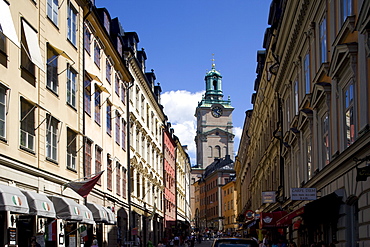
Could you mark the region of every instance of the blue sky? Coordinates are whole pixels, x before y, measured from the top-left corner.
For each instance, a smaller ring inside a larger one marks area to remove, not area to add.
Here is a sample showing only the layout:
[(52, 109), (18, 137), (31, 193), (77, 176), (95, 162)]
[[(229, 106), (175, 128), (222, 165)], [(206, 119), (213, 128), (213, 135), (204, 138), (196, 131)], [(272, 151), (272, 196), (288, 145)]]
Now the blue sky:
[(195, 166), (195, 119), (194, 115), (197, 104), (201, 99), (205, 89), (204, 77), (207, 71), (211, 69), (212, 61), (212, 54), (214, 54), (216, 69), (220, 71), (223, 77), (223, 86), (224, 100), (230, 96), (232, 105), (235, 109), (233, 113), (233, 122), (235, 138), (234, 147), (236, 156), (246, 110), (252, 109), (251, 101), (256, 75), (256, 64), (257, 51), (262, 49), (264, 33), (268, 25), (268, 17), (271, 0), (127, 0), (96, 0), (96, 6), (107, 8), (112, 18), (118, 17), (125, 32), (137, 32), (140, 41), (139, 49), (144, 48), (148, 57), (146, 65), (148, 71), (154, 69), (157, 79), (162, 88), (162, 102), (166, 114), (182, 144), (188, 146), (188, 152), (191, 159), (191, 164)]

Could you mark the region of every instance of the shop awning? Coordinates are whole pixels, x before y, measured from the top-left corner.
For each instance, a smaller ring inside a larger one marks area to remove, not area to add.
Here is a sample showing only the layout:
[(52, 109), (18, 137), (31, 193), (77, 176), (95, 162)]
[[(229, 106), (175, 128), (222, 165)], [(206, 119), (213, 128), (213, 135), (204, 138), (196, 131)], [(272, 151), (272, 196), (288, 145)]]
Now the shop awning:
[(284, 216), (278, 220), (277, 219), (276, 226), (281, 227), (286, 227), (292, 224), (292, 219), (303, 214), (304, 212), (304, 207), (302, 207)]
[(28, 47), (28, 50), (31, 61), (38, 67), (42, 70), (45, 71), (45, 65), (42, 59), (41, 53), (39, 45), (39, 42), (36, 31), (24, 20), (22, 20), (22, 24)]
[(82, 223), (89, 224), (93, 224), (95, 223), (92, 212), (84, 205), (79, 204), (81, 212), (81, 214), (83, 218), (81, 222)]
[(26, 196), (21, 192), (18, 188), (1, 184), (0, 185), (0, 211), (8, 211), (16, 213), (27, 214), (29, 213), (29, 208)]
[(339, 215), (339, 207), (342, 202), (342, 198), (334, 192), (330, 194), (322, 197), (305, 205), (304, 213), (303, 217), (305, 224), (312, 224), (316, 223), (329, 222), (336, 219)]
[(55, 196), (49, 196), (54, 205), (57, 217), (57, 218), (66, 220), (81, 221), (82, 221), (83, 218), (81, 213), (80, 206), (78, 203), (71, 199), (63, 197)]
[(48, 44), (57, 54), (62, 56), (71, 61), (73, 61), (64, 51), (54, 46), (49, 43)]
[(263, 228), (273, 227), (277, 227), (276, 223), (278, 219), (279, 219), (286, 215), (288, 213), (285, 211), (278, 211), (274, 212), (270, 212), (266, 213), (267, 212), (262, 212), (260, 218), (260, 227)]
[(26, 197), (28, 202), (29, 208), (29, 214), (32, 215), (37, 215), (41, 217), (43, 217), (56, 218), (56, 214), (53, 203), (51, 201), (46, 195), (37, 193), (32, 191), (21, 191)]
[(9, 5), (4, 2), (6, 1), (0, 1), (0, 32), (1, 32), (12, 42), (20, 48), (20, 43), (18, 38), (16, 32), (10, 10)]
[(103, 206), (93, 203), (89, 203), (89, 201), (86, 205), (88, 209), (92, 212), (94, 220), (94, 221), (99, 222), (107, 223), (108, 221), (108, 215), (106, 211), (103, 207)]
[(114, 213), (108, 208), (107, 207), (103, 207), (103, 208), (107, 213), (108, 217), (108, 221), (107, 224), (111, 225), (115, 225), (116, 223), (116, 217)]

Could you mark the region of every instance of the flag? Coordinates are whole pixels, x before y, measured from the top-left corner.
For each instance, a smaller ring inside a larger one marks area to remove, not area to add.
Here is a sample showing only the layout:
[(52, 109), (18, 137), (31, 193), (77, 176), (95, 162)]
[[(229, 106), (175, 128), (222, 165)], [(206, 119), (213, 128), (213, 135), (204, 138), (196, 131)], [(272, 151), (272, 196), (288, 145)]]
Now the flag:
[(83, 181), (73, 181), (69, 182), (64, 185), (64, 190), (66, 187), (70, 187), (72, 189), (81, 196), (83, 197), (87, 197), (87, 196), (99, 180), (104, 170), (100, 172), (92, 175), (89, 177), (85, 177)]

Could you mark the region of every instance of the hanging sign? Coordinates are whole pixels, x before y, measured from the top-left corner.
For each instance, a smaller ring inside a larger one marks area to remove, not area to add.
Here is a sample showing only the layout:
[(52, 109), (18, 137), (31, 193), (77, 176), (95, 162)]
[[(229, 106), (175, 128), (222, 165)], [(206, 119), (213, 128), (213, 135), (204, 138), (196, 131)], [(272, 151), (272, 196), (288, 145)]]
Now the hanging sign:
[(358, 168), (357, 167), (357, 172), (356, 181), (365, 181), (368, 179), (366, 178), (370, 176), (370, 166), (364, 166), (366, 167)]
[(291, 188), (291, 200), (316, 200), (317, 193), (316, 192), (316, 188)]

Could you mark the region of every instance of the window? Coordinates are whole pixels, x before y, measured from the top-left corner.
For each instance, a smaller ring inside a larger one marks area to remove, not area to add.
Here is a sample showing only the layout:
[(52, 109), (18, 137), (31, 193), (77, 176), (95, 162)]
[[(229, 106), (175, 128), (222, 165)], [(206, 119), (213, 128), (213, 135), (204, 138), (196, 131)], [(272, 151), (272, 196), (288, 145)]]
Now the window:
[(6, 38), (1, 29), (0, 30), (0, 52), (4, 52), (2, 53), (6, 54)]
[(106, 130), (109, 135), (111, 135), (112, 129), (112, 117), (111, 115), (112, 105), (108, 103), (107, 105), (106, 112)]
[(107, 189), (111, 191), (112, 191), (112, 160), (109, 155), (107, 159)]
[(214, 157), (216, 158), (220, 158), (221, 156), (221, 150), (220, 146), (215, 146), (215, 152)]
[(112, 67), (108, 59), (106, 61), (106, 78), (109, 83), (111, 82)]
[(91, 175), (92, 157), (92, 141), (86, 138), (85, 139), (85, 172), (87, 176), (90, 175)]
[(122, 56), (122, 44), (119, 36), (117, 36), (117, 50), (120, 56)]
[(122, 145), (122, 149), (126, 149), (126, 129), (127, 127), (126, 122), (122, 117), (122, 129), (121, 133)]
[(115, 124), (116, 128), (115, 132), (116, 142), (119, 146), (120, 145), (120, 141), (121, 129), (120, 122), (121, 120), (120, 115), (117, 110), (115, 114)]
[(298, 115), (299, 107), (299, 91), (298, 82), (299, 81), (295, 80), (294, 85), (294, 106), (295, 114)]
[(68, 9), (68, 19), (67, 17), (68, 30), (67, 37), (70, 42), (75, 46), (76, 46), (77, 25), (77, 10), (71, 5), (73, 4), (69, 4)]
[(122, 195), (125, 199), (127, 195), (126, 182), (127, 181), (126, 178), (127, 176), (126, 171), (124, 168), (122, 172), (123, 173), (122, 176)]
[(341, 23), (343, 24), (348, 16), (351, 16), (352, 12), (352, 0), (340, 0), (341, 7), (340, 5), (341, 11)]
[(76, 82), (77, 72), (72, 68), (68, 64), (67, 69), (67, 103), (72, 106), (75, 107), (76, 107)]
[(125, 105), (125, 101), (126, 97), (125, 99), (126, 95), (126, 88), (124, 87), (124, 83), (122, 83), (121, 86), (121, 100)]
[[(28, 28), (31, 29), (25, 21), (22, 21), (22, 27), (23, 27), (21, 31), (21, 64), (22, 72), (26, 71), (29, 76), (33, 78), (33, 85), (36, 85), (34, 84), (35, 74), (35, 65), (31, 59), (30, 50), (31, 49), (32, 49), (27, 43), (25, 30)], [(23, 78), (26, 76), (22, 75)]]
[(309, 136), (306, 140), (306, 145), (307, 161), (307, 178), (310, 179), (311, 179), (313, 174), (312, 159), (312, 153), (311, 155), (312, 150), (311, 139)]
[(47, 120), (46, 139), (46, 157), (54, 161), (57, 161), (58, 155), (57, 157), (58, 147), (58, 129), (59, 121), (50, 115), (47, 115)]
[(117, 161), (116, 166), (116, 194), (120, 196), (121, 194), (121, 172), (120, 165)]
[(76, 138), (77, 140), (77, 134), (73, 131), (71, 129), (67, 128), (67, 168), (74, 170), (76, 170), (76, 166), (77, 150), (77, 143)]
[(5, 139), (6, 137), (6, 117), (7, 109), (6, 111), (7, 101), (7, 89), (0, 85), (0, 139)]
[(84, 86), (84, 108), (86, 114), (91, 115), (91, 80), (87, 77), (85, 75)]
[(354, 114), (354, 88), (353, 83), (350, 83), (345, 90), (344, 94), (345, 98), (345, 123), (346, 145), (347, 147), (351, 145), (354, 141), (355, 135)]
[(91, 33), (87, 27), (88, 26), (84, 26), (84, 47), (88, 54), (90, 54), (91, 50)]
[(326, 41), (327, 43), (326, 36), (326, 18), (324, 17), (320, 23), (319, 28), (319, 39), (320, 45), (319, 43), (320, 51), (320, 62), (323, 63), (327, 62), (327, 46)]
[(322, 120), (322, 128), (323, 152), (322, 151), (323, 157), (324, 165), (328, 165), (330, 161), (330, 156), (329, 131), (329, 117), (327, 112), (323, 117)]
[(136, 175), (136, 181), (137, 195), (138, 199), (140, 196), (140, 176), (138, 172)]
[(53, 23), (57, 26), (58, 26), (58, 11), (59, 7), (58, 4), (58, 0), (47, 0), (47, 15)]
[[(103, 160), (101, 160), (102, 154), (102, 149), (98, 146), (96, 146), (95, 155), (95, 174), (99, 173), (101, 170), (102, 165), (101, 161)], [(99, 185), (101, 185), (101, 177), (97, 183)]]
[(47, 88), (57, 94), (58, 92), (58, 58), (59, 54), (50, 46), (48, 46), (47, 53)]
[(35, 139), (35, 114), (34, 112), (35, 106), (23, 99), (21, 99), (21, 118), (20, 123), (21, 121), (20, 138), (20, 147), (28, 150), (34, 151)]
[(95, 39), (94, 44), (94, 61), (96, 65), (100, 68), (100, 58), (101, 48), (100, 48), (98, 43)]
[(99, 89), (97, 87), (95, 90), (94, 96), (95, 94), (94, 98), (95, 98), (94, 102), (95, 108), (95, 122), (99, 124), (100, 126), (100, 112), (101, 96), (100, 98), (101, 94), (101, 93)]
[(115, 78), (115, 92), (118, 96), (119, 95), (120, 81), (118, 76), (116, 73)]
[(306, 94), (309, 94), (311, 89), (310, 86), (311, 88), (310, 81), (310, 68), (309, 53), (307, 53), (304, 59), (304, 78), (306, 89)]

